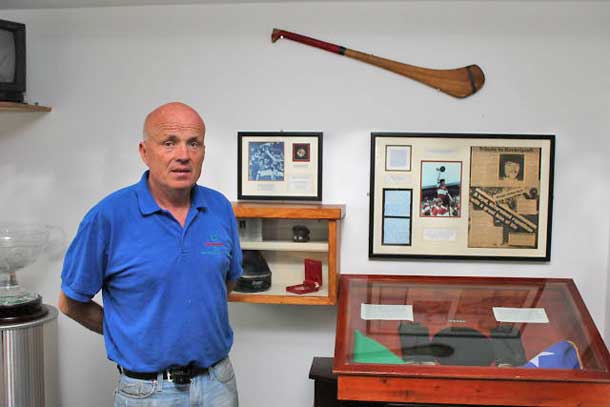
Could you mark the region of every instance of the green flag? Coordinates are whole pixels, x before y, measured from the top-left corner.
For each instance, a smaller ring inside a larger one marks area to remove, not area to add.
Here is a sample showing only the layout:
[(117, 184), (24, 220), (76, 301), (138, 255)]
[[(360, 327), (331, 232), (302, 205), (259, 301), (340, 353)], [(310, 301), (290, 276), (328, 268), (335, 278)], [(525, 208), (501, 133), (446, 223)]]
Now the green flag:
[(392, 364), (406, 364), (403, 360), (392, 352), (386, 347), (375, 340), (367, 337), (358, 330), (355, 330), (354, 337), (353, 362), (356, 363)]

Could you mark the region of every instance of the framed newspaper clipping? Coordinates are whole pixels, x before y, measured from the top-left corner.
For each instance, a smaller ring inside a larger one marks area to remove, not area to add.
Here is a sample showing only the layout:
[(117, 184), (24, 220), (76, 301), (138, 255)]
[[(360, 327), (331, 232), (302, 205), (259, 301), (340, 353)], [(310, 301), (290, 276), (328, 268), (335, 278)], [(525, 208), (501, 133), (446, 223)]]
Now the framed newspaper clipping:
[(447, 134), (443, 133), (372, 133), (371, 142), (369, 249), (369, 258), (423, 258), (546, 261), (550, 261), (553, 188), (554, 135)]
[(322, 201), (322, 132), (238, 132), (238, 199), (263, 200), (277, 200)]

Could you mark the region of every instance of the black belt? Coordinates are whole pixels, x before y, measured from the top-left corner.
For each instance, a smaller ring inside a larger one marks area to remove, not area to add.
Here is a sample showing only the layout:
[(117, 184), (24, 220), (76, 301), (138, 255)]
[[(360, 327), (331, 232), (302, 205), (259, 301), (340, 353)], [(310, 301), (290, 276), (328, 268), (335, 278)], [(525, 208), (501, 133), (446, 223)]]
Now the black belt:
[(172, 368), (162, 371), (164, 372), (136, 372), (125, 369), (118, 365), (117, 364), (118, 371), (128, 377), (143, 380), (156, 380), (160, 373), (162, 373), (163, 379), (178, 384), (186, 384), (190, 383), (192, 378), (199, 375), (207, 374), (210, 368), (202, 368), (194, 366), (185, 366)]

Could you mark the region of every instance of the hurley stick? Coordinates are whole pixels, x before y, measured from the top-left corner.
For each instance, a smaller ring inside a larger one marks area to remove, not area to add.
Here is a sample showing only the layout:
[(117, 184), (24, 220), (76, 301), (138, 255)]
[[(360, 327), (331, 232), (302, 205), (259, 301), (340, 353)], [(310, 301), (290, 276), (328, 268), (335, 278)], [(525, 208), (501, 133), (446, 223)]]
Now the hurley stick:
[(484, 73), (478, 65), (471, 65), (460, 68), (444, 70), (424, 68), (398, 62), (357, 51), (302, 35), (274, 28), (271, 37), (272, 42), (276, 42), (280, 38), (286, 38), (304, 44), (342, 55), (365, 62), (407, 77), (437, 89), (452, 96), (463, 98), (471, 95), (481, 89), (485, 81)]

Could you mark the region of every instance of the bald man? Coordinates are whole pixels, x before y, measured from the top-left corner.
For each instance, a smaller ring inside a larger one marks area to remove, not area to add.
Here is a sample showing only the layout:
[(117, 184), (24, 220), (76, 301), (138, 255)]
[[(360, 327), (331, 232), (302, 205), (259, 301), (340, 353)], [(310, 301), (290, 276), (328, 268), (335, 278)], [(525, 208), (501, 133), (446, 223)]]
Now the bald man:
[[(205, 124), (200, 115), (188, 105), (174, 102), (158, 107), (145, 118), (143, 139), (139, 145), (139, 155), (148, 168), (138, 183), (112, 193), (92, 208), (85, 216), (64, 260), (59, 307), (62, 312), (92, 331), (103, 334), (108, 358), (117, 364), (120, 378), (115, 397), (115, 407), (176, 406), (238, 406), (235, 377), (228, 355), (233, 342), (233, 333), (228, 320), (227, 296), (242, 273), (238, 231), (230, 202), (219, 192), (197, 185), (205, 155)], [(104, 307), (91, 300), (101, 290)]]

